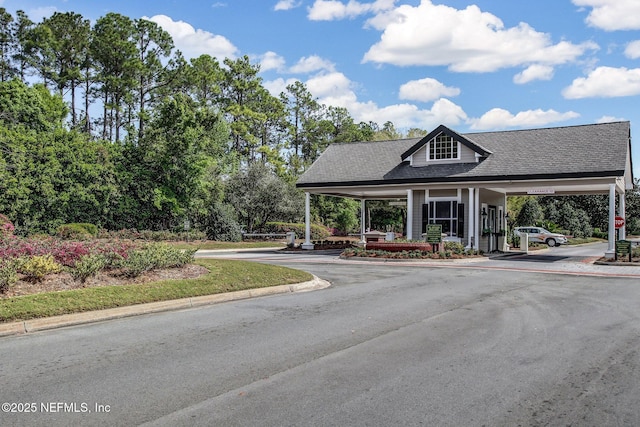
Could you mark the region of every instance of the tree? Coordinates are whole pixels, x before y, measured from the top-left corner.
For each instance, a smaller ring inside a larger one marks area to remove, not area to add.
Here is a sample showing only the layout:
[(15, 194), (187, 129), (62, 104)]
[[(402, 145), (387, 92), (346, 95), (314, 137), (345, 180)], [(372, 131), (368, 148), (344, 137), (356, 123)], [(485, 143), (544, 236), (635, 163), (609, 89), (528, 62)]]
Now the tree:
[(230, 124), (232, 148), (242, 160), (248, 163), (252, 162), (252, 155), (260, 140), (259, 135), (255, 135), (256, 124), (266, 122), (266, 115), (259, 107), (259, 102), (262, 86), (262, 80), (258, 75), (260, 65), (252, 65), (247, 55), (235, 60), (227, 59), (223, 60), (226, 67), (223, 71), (221, 102), (225, 114)]
[(543, 220), (543, 211), (535, 197), (528, 197), (522, 206), (522, 207), (516, 218), (516, 225), (523, 226), (528, 226), (535, 225), (539, 221)]
[(30, 20), (25, 12), (19, 9), (16, 13), (16, 19), (13, 26), (14, 48), (12, 56), (12, 59), (17, 66), (17, 74), (22, 81), (25, 81), (29, 64), (29, 40), (30, 34), (34, 26), (34, 22)]
[(300, 159), (304, 159), (303, 163), (307, 164), (308, 162), (304, 157), (303, 153), (311, 151), (315, 141), (318, 125), (323, 107), (316, 101), (303, 82), (297, 81), (286, 87), (286, 92), (281, 93), (280, 98), (286, 109), (288, 117), (288, 137), (287, 148), (292, 149), (289, 162), (290, 166), (293, 170), (294, 175), (299, 174), (301, 164)]
[(146, 110), (147, 105), (153, 102), (153, 95), (161, 87), (169, 83), (169, 70), (177, 63), (172, 60), (168, 60), (174, 46), (171, 36), (156, 23), (143, 19), (135, 20), (135, 40), (137, 44), (137, 74), (138, 128), (138, 137), (142, 137), (144, 133), (144, 124), (148, 117)]
[(12, 26), (13, 18), (11, 14), (7, 12), (5, 8), (0, 8), (0, 83), (8, 80), (13, 73), (13, 68), (11, 62), (11, 53), (13, 42), (13, 35)]
[(220, 99), (221, 91), (221, 83), (224, 77), (224, 73), (217, 59), (208, 55), (201, 55), (200, 57), (192, 58), (189, 65), (182, 76), (182, 86), (186, 88), (186, 92), (196, 101), (203, 106), (212, 107), (217, 105)]
[(257, 162), (249, 165), (246, 169), (235, 174), (229, 179), (225, 189), (225, 199), (236, 211), (240, 222), (248, 233), (259, 230), (268, 222), (280, 220), (288, 221), (294, 216), (298, 216), (302, 209), (301, 196), (296, 192), (292, 191), (282, 179), (277, 176), (264, 164)]
[(196, 106), (195, 102), (186, 95), (178, 94), (173, 97), (164, 99), (155, 109), (144, 136), (137, 145), (130, 143), (125, 144), (122, 160), (122, 185), (127, 198), (124, 203), (126, 207), (118, 216), (120, 222), (127, 222), (125, 216), (134, 214), (137, 218), (135, 222), (151, 229), (167, 229), (184, 219), (197, 216), (195, 203), (196, 197), (209, 197), (203, 187), (206, 183), (204, 176), (214, 179), (209, 173), (216, 168), (216, 162), (224, 162), (226, 137), (228, 129), (223, 120), (214, 110)]
[(70, 88), (72, 124), (74, 127), (77, 123), (76, 104), (76, 89), (81, 79), (81, 69), (84, 64), (89, 46), (90, 22), (77, 13), (69, 12), (64, 13), (56, 12), (50, 17), (44, 19), (40, 25), (48, 28), (49, 36), (43, 41), (50, 44), (44, 49), (52, 55), (54, 62), (51, 68), (51, 76), (60, 94), (64, 94), (65, 89)]
[(120, 141), (120, 131), (122, 127), (122, 118), (125, 106), (132, 98), (132, 91), (136, 84), (136, 71), (138, 67), (138, 53), (136, 43), (134, 39), (135, 29), (134, 22), (128, 17), (115, 13), (110, 13), (98, 19), (94, 27), (91, 48), (91, 52), (97, 71), (97, 79), (100, 85), (99, 91), (102, 95), (103, 112), (102, 123), (102, 138), (112, 140)]
[(394, 125), (391, 121), (384, 122), (384, 124), (382, 129), (376, 132), (373, 139), (377, 141), (392, 140), (402, 139), (402, 134), (398, 131), (396, 129)]
[(0, 83), (0, 109), (8, 111), (8, 118), (0, 120), (0, 177), (0, 210), (8, 214), (23, 233), (30, 232), (50, 232), (64, 222), (90, 222), (106, 225), (109, 204), (116, 193), (112, 147), (89, 141), (86, 135), (67, 130), (63, 124), (68, 111), (60, 95), (51, 95), (43, 85), (29, 87), (17, 80)]

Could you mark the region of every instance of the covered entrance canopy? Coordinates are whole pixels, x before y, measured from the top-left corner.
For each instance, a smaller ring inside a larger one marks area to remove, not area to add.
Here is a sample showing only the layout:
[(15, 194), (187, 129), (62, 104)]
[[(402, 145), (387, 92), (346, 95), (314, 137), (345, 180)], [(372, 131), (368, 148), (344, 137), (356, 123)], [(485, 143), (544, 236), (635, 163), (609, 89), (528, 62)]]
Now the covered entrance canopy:
[[(548, 195), (608, 194), (610, 199), (609, 226), (609, 254), (613, 255), (616, 196), (619, 196), (618, 214), (624, 217), (624, 192), (633, 188), (630, 135), (630, 122), (623, 122), (539, 129), (461, 134), (441, 125), (422, 138), (387, 141), (332, 144), (325, 151), (299, 179), (297, 186), (305, 191), (307, 196), (306, 221), (309, 225), (309, 194), (321, 194), (365, 200), (407, 199), (407, 238), (419, 237), (420, 226), (434, 220), (434, 213), (428, 210), (429, 203), (451, 200), (462, 206), (456, 216), (451, 218), (457, 225), (454, 238), (473, 246), (481, 247), (482, 209), (490, 206), (502, 212), (502, 222), (506, 211), (506, 195)], [(308, 231), (304, 247), (311, 247)]]

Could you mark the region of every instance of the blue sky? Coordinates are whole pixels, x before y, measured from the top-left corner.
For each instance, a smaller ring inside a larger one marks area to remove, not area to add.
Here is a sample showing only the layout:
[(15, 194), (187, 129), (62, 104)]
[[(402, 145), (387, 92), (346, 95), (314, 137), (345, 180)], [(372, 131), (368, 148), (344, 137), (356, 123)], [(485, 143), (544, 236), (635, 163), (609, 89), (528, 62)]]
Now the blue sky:
[(147, 17), (166, 29), (187, 58), (206, 53), (220, 58), (249, 55), (255, 63), (260, 63), (265, 87), (277, 95), (291, 81), (301, 80), (322, 103), (346, 107), (357, 121), (393, 122), (400, 130), (415, 127), (431, 130), (442, 123), (459, 132), (564, 126), (618, 120), (631, 120), (635, 178), (640, 175), (640, 0), (548, 0), (526, 1), (500, 0), (235, 0), (181, 1), (169, 0), (137, 1), (49, 0), (0, 0), (0, 5), (12, 13), (21, 8), (36, 22), (56, 11), (74, 11), (93, 21), (111, 11), (135, 18)]

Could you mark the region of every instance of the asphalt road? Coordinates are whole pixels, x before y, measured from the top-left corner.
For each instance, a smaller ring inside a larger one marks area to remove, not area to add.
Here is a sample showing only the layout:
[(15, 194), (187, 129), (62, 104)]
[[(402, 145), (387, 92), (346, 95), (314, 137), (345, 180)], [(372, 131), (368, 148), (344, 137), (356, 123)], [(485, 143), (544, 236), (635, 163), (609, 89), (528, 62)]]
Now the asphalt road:
[(273, 296), (175, 312), (163, 313), (0, 339), (0, 425), (39, 426), (95, 425), (222, 426), (337, 426), (437, 425), (452, 426), (570, 425), (579, 426), (640, 425), (640, 320), (638, 314), (640, 283), (636, 277), (600, 277), (505, 269), (489, 260), (482, 269), (465, 266), (438, 267), (367, 263), (342, 263), (329, 256), (325, 262), (310, 258), (292, 259), (291, 264), (331, 281), (334, 286), (321, 291)]

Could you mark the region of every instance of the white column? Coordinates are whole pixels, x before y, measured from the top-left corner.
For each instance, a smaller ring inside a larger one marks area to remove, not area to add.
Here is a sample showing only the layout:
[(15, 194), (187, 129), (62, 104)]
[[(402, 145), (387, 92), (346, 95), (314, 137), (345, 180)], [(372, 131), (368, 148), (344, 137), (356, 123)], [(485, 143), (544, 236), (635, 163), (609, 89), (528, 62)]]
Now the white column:
[(366, 240), (365, 238), (366, 226), (366, 199), (361, 199), (361, 217), (360, 221), (361, 225), (361, 238), (360, 242), (365, 244)]
[(625, 193), (622, 193), (619, 198), (619, 208), (618, 212), (619, 216), (620, 216), (625, 219), (625, 224), (624, 226), (620, 228), (619, 237), (620, 240), (625, 240), (626, 238), (626, 216), (625, 197), (626, 199)]
[(609, 193), (609, 222), (608, 226), (609, 230), (608, 235), (608, 248), (605, 254), (605, 257), (610, 258), (615, 258), (615, 212), (616, 184), (610, 184)]
[(508, 249), (508, 226), (506, 216), (508, 212), (507, 211), (507, 197), (505, 193), (503, 204), (502, 215), (500, 221), (501, 219), (501, 224), (500, 228), (504, 230), (503, 237), (502, 235), (503, 240), (502, 251), (507, 253)]
[(474, 233), (475, 249), (478, 250), (480, 249), (480, 229), (481, 225), (480, 212), (481, 214), (480, 205), (480, 190), (479, 188), (475, 190), (474, 199)]
[(412, 231), (413, 225), (413, 190), (409, 189), (407, 192), (407, 231), (406, 240), (413, 240), (413, 229)]
[(468, 218), (467, 222), (468, 226), (467, 237), (468, 235), (468, 241), (467, 248), (470, 249), (476, 247), (475, 241), (474, 235), (475, 227), (475, 217), (474, 196), (475, 188), (468, 188)]
[(311, 242), (311, 235), (310, 212), (310, 193), (305, 191), (305, 242), (302, 244), (302, 248), (306, 250), (310, 250), (314, 249), (314, 245)]

